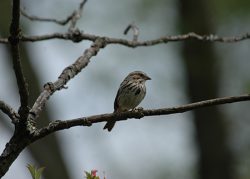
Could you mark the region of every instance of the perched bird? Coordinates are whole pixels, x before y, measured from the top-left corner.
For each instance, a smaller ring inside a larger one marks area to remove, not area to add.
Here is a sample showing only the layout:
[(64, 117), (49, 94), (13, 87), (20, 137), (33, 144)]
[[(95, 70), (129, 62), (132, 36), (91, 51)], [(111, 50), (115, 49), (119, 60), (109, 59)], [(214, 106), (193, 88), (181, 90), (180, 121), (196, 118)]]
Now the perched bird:
[[(120, 85), (114, 103), (114, 113), (122, 112), (127, 111), (132, 109), (132, 110), (140, 104), (140, 103), (144, 98), (146, 94), (146, 88), (145, 84), (146, 80), (151, 80), (151, 79), (148, 75), (141, 71), (135, 71), (128, 74), (128, 75), (123, 81)], [(106, 130), (111, 131), (114, 126), (116, 121), (115, 120), (111, 120), (106, 123), (106, 124), (103, 129), (108, 129)]]

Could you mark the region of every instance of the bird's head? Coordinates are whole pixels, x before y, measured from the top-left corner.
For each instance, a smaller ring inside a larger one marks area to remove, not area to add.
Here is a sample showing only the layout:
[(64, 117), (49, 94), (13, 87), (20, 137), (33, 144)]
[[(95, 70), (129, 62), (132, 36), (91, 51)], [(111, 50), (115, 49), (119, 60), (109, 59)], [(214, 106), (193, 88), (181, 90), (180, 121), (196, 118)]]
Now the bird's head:
[(140, 82), (144, 82), (148, 80), (151, 80), (151, 78), (145, 73), (141, 71), (136, 71), (129, 73), (129, 74), (126, 78), (126, 79), (131, 80), (137, 81)]

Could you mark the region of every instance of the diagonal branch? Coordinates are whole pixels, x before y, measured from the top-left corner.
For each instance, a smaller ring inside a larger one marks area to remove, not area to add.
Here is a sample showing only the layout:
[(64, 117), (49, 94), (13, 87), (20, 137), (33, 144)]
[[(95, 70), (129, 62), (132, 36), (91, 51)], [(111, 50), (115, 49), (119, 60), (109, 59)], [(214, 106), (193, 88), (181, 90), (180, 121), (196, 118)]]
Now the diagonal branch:
[(3, 113), (4, 112), (7, 116), (8, 115), (11, 120), (13, 124), (17, 123), (19, 116), (19, 114), (10, 106), (3, 101), (0, 100), (0, 111), (1, 109)]
[(19, 109), (19, 112), (21, 119), (26, 119), (26, 117), (28, 113), (28, 90), (26, 81), (23, 72), (20, 59), (19, 41), (20, 31), (19, 27), (20, 13), (20, 0), (13, 0), (12, 17), (12, 19), (10, 27), (10, 35), (9, 39), (8, 39), (11, 46), (12, 57), (13, 65), (14, 70), (18, 86), (20, 98), (20, 101), (21, 105)]
[(44, 85), (44, 89), (39, 96), (30, 111), (30, 115), (28, 116), (29, 120), (33, 121), (37, 118), (44, 107), (45, 104), (51, 95), (56, 91), (65, 88), (66, 83), (76, 75), (84, 68), (87, 66), (90, 61), (90, 58), (96, 55), (99, 51), (99, 50), (105, 46), (105, 42), (104, 40), (100, 38), (101, 39), (96, 39), (96, 40), (91, 46), (91, 47), (85, 50), (83, 55), (78, 58), (73, 64), (65, 68), (58, 78), (58, 80), (53, 83), (48, 83)]
[(141, 118), (145, 116), (152, 116), (167, 115), (172, 114), (181, 113), (197, 109), (206, 107), (220, 105), (228, 103), (234, 103), (244, 101), (249, 101), (250, 99), (250, 94), (244, 94), (246, 95), (235, 96), (225, 97), (212, 99), (188, 104), (169, 108), (154, 109), (144, 110), (139, 110), (131, 111), (120, 113), (111, 113), (96, 115), (88, 117), (78, 118), (70, 120), (62, 121), (57, 121), (51, 122), (48, 126), (38, 130), (34, 137), (33, 141), (35, 141), (57, 131), (67, 129), (76, 126), (91, 126), (92, 124), (106, 121), (111, 120), (117, 120), (115, 121), (126, 120), (132, 118)]

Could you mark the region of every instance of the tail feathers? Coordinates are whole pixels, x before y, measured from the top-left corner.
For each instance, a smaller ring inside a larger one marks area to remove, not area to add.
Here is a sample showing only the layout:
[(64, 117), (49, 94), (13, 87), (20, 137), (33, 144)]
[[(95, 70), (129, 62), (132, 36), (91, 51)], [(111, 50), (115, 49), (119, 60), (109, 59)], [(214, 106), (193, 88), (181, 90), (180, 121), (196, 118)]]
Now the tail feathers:
[(106, 129), (110, 132), (113, 128), (115, 124), (116, 121), (112, 120), (111, 120), (109, 121), (105, 124), (105, 125), (103, 129), (105, 130)]

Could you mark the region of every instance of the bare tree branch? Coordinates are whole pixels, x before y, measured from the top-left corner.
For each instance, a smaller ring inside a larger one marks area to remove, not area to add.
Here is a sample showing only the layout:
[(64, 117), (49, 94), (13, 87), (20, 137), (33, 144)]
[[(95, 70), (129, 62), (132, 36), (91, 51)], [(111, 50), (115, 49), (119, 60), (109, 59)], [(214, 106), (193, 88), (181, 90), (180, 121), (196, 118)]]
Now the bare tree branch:
[(2, 110), (5, 114), (9, 116), (9, 117), (12, 121), (13, 124), (16, 124), (18, 122), (19, 114), (10, 106), (3, 101), (0, 100), (0, 110)]
[(10, 33), (9, 42), (11, 46), (11, 47), (13, 66), (19, 90), (20, 100), (21, 105), (18, 112), (22, 120), (25, 120), (27, 116), (29, 110), (28, 107), (28, 89), (21, 65), (20, 57), (19, 42), (20, 31), (19, 27), (20, 13), (20, 0), (13, 0), (12, 17), (12, 19), (10, 27)]
[(96, 40), (91, 46), (91, 47), (85, 50), (83, 55), (78, 58), (73, 64), (65, 68), (58, 78), (58, 80), (53, 83), (49, 83), (45, 84), (44, 89), (39, 96), (30, 111), (30, 115), (28, 116), (28, 120), (34, 121), (39, 115), (39, 114), (42, 110), (46, 102), (49, 98), (54, 92), (63, 88), (65, 88), (65, 84), (76, 75), (84, 68), (87, 66), (90, 61), (90, 58), (96, 55), (99, 51), (99, 50), (105, 46), (105, 42), (104, 39), (99, 38), (101, 39), (96, 39)]
[(58, 78), (58, 80), (53, 83), (47, 83), (44, 87), (44, 89), (39, 96), (35, 102), (27, 118), (27, 122), (23, 124), (24, 123), (18, 122), (22, 127), (15, 130), (14, 134), (11, 139), (7, 144), (3, 152), (0, 157), (0, 178), (6, 173), (11, 165), (15, 160), (24, 148), (28, 146), (32, 141), (34, 132), (36, 134), (36, 128), (34, 125), (35, 120), (43, 109), (46, 102), (53, 93), (58, 90), (65, 88), (65, 84), (76, 75), (84, 68), (87, 66), (90, 61), (90, 58), (96, 55), (99, 51), (99, 50), (105, 46), (105, 41), (100, 38), (95, 41), (91, 46), (91, 47), (85, 50), (83, 55), (78, 58), (73, 64), (64, 69)]
[(72, 19), (73, 13), (65, 19), (64, 20), (60, 20), (49, 18), (37, 17), (39, 16), (31, 15), (27, 14), (24, 9), (20, 9), (22, 10), (20, 11), (23, 16), (32, 21), (48, 22), (52, 22), (57, 24), (60, 25), (65, 25)]
[(73, 11), (72, 14), (70, 14), (67, 18), (63, 20), (59, 20), (51, 18), (46, 18), (30, 15), (26, 13), (22, 8), (21, 10), (21, 14), (25, 17), (32, 21), (48, 22), (52, 22), (57, 24), (60, 25), (65, 25), (71, 21), (72, 21), (71, 24), (72, 27), (75, 27), (76, 23), (76, 22), (81, 16), (83, 9), (84, 6), (87, 1), (88, 0), (82, 0), (82, 1), (79, 6), (78, 10)]
[(115, 121), (126, 120), (132, 118), (139, 118), (139, 119), (145, 116), (152, 116), (167, 115), (172, 114), (181, 113), (197, 109), (206, 107), (220, 105), (228, 103), (234, 103), (244, 101), (249, 101), (250, 99), (250, 94), (244, 94), (246, 95), (235, 96), (225, 97), (212, 99), (188, 104), (169, 108), (154, 109), (146, 110), (137, 110), (119, 113), (110, 113), (97, 115), (86, 117), (78, 118), (70, 120), (61, 121), (57, 121), (51, 122), (48, 126), (41, 129), (36, 132), (33, 139), (32, 140), (34, 141), (44, 137), (56, 131), (67, 129), (76, 126), (91, 126), (92, 124), (106, 121), (111, 120), (117, 120)]
[(9, 168), (22, 151), (24, 149), (32, 142), (33, 137), (36, 132), (36, 128), (33, 121), (37, 118), (44, 107), (45, 103), (54, 92), (66, 87), (63, 86), (71, 79), (80, 72), (83, 68), (87, 66), (90, 61), (90, 58), (98, 53), (100, 49), (104, 47), (105, 43), (104, 39), (99, 38), (91, 46), (91, 47), (85, 50), (84, 54), (77, 59), (75, 63), (65, 68), (61, 74), (58, 78), (58, 80), (53, 83), (47, 83), (44, 87), (44, 89), (34, 104), (27, 118), (27, 122), (23, 123), (22, 121), (19, 121), (16, 126), (19, 126), (15, 130), (14, 134), (6, 145), (0, 157), (0, 178), (5, 175)]
[[(66, 40), (70, 40), (74, 42), (80, 42), (84, 40), (88, 40), (94, 42), (97, 38), (101, 38), (105, 39), (107, 44), (118, 44), (133, 48), (137, 47), (146, 46), (150, 46), (167, 43), (170, 42), (178, 42), (188, 40), (196, 40), (206, 42), (214, 42), (229, 43), (233, 43), (242, 41), (250, 39), (250, 33), (240, 34), (242, 35), (230, 36), (226, 36), (224, 37), (215, 35), (215, 34), (206, 35), (202, 35), (192, 32), (185, 34), (178, 35), (164, 36), (156, 39), (143, 41), (133, 41), (119, 38), (115, 38), (103, 36), (101, 36), (79, 32), (75, 33), (73, 32), (71, 33), (55, 33), (43, 35), (31, 36), (24, 35), (20, 36), (20, 41), (25, 42), (34, 42), (47, 40), (58, 39)], [(8, 43), (8, 39), (4, 38), (0, 38), (0, 43)]]
[(70, 22), (70, 24), (69, 31), (72, 32), (77, 29), (75, 28), (76, 26), (77, 21), (81, 18), (81, 17), (83, 9), (84, 6), (87, 1), (88, 0), (82, 0), (82, 2), (81, 2), (77, 11), (73, 11), (75, 12), (72, 14), (72, 18)]
[(191, 40), (191, 39), (200, 41), (209, 42), (211, 42), (232, 43), (250, 39), (250, 33), (248, 33), (236, 36), (220, 37), (216, 35), (201, 35), (191, 32), (189, 33), (180, 35), (166, 36), (157, 39), (142, 41), (133, 41), (124, 39), (107, 37), (84, 33), (79, 33), (75, 38), (75, 36), (70, 33), (57, 33), (45, 35), (35, 36), (22, 36), (21, 39), (23, 41), (30, 41), (32, 42), (45, 40), (56, 39), (60, 39), (76, 41), (77, 37), (77, 42), (79, 42), (83, 40), (87, 40), (94, 41), (98, 38), (103, 38), (105, 39), (107, 44), (118, 44), (130, 47), (149, 46), (150, 46), (171, 42), (177, 42), (187, 40)]

